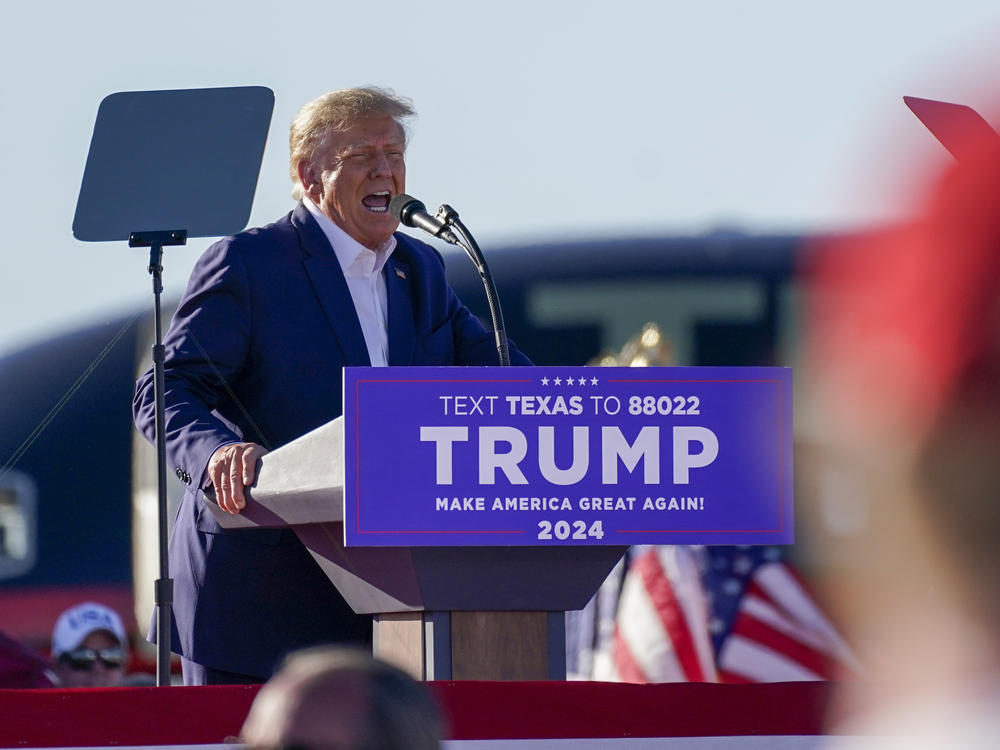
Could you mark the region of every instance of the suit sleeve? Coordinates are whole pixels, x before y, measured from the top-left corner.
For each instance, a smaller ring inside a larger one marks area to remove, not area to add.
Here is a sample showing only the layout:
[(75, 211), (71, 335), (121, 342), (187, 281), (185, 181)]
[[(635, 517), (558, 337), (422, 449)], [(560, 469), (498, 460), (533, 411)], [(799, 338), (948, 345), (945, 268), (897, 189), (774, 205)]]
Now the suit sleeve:
[[(179, 305), (164, 341), (165, 353), (164, 383), (165, 429), (169, 469), (181, 469), (195, 485), (200, 483), (212, 454), (222, 445), (244, 439), (235, 425), (223, 418), (216, 408), (222, 400), (239, 402), (232, 385), (245, 364), (249, 347), (252, 310), (246, 272), (230, 239), (209, 247), (194, 268), (186, 292)], [(151, 441), (155, 440), (155, 419), (154, 376), (151, 368), (137, 380), (133, 404), (133, 417), (140, 432)]]

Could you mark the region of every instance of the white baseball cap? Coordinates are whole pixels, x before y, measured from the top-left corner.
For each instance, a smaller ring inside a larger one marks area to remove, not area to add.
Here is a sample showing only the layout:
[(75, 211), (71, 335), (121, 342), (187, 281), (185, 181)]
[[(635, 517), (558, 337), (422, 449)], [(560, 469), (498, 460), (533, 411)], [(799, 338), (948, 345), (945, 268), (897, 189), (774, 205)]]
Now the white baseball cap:
[(56, 659), (62, 654), (78, 648), (85, 638), (93, 632), (100, 630), (109, 631), (124, 647), (127, 642), (127, 636), (121, 619), (115, 611), (101, 604), (86, 601), (65, 611), (57, 619), (52, 636), (52, 658)]

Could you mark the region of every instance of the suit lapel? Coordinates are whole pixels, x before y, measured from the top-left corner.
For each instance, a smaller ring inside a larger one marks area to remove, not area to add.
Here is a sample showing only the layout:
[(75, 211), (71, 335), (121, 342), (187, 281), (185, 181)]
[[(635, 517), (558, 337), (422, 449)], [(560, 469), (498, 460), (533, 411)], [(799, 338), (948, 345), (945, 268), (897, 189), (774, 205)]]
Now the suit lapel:
[(301, 246), (307, 255), (303, 264), (326, 317), (341, 348), (344, 362), (349, 365), (368, 366), (370, 361), (360, 324), (347, 283), (336, 257), (325, 235), (301, 202), (292, 213), (292, 222), (298, 232)]
[(387, 289), (389, 361), (389, 365), (404, 366), (412, 363), (415, 340), (415, 329), (412, 302), (411, 277), (409, 266), (401, 260), (397, 259), (399, 247), (388, 260), (385, 269), (385, 277)]

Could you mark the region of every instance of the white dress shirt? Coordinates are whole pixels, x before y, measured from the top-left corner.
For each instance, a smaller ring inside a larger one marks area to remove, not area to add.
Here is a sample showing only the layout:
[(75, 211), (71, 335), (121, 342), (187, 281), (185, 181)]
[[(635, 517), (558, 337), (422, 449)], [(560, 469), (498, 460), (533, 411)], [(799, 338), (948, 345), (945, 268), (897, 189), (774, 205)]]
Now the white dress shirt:
[(392, 237), (375, 251), (366, 248), (350, 236), (321, 211), (308, 197), (303, 197), (303, 204), (316, 220), (326, 236), (343, 271), (359, 319), (372, 366), (388, 366), (387, 289), (382, 270), (396, 246), (396, 238)]

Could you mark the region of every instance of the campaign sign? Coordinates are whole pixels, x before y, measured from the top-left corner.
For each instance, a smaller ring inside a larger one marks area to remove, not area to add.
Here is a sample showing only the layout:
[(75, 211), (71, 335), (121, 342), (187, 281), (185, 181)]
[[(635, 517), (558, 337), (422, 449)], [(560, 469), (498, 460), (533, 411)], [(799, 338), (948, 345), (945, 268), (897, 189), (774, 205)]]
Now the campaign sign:
[(346, 545), (387, 546), (709, 544), (784, 544), (793, 542), (792, 443), (792, 372), (788, 368), (397, 367), (389, 368), (344, 368), (345, 488), (344, 528)]

